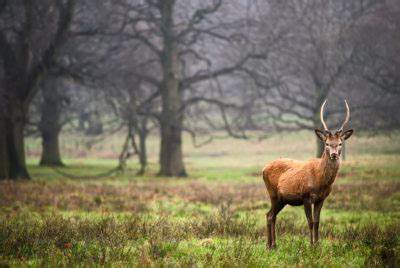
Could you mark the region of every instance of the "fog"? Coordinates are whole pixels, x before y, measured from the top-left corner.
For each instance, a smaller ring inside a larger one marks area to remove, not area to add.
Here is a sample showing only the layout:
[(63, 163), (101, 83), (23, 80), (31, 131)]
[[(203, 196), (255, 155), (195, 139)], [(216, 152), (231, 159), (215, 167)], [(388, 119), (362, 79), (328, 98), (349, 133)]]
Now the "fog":
[[(160, 139), (159, 174), (167, 176), (187, 176), (182, 147), (182, 134), (187, 133), (195, 139), (199, 135), (211, 141), (217, 132), (240, 139), (261, 138), (275, 133), (317, 129), (322, 127), (319, 114), (322, 101), (328, 99), (325, 115), (329, 127), (334, 130), (343, 122), (345, 114), (344, 98), (349, 102), (351, 113), (351, 119), (348, 126), (368, 135), (389, 134), (399, 128), (400, 80), (400, 5), (398, 1), (322, 1), (318, 0), (266, 1), (236, 1), (217, 0), (209, 1), (139, 0), (103, 1), (45, 0), (39, 1), (0, 1), (0, 178), (30, 178), (26, 167), (24, 139), (29, 136), (41, 138), (43, 145), (40, 165), (62, 165), (59, 138), (65, 132), (83, 134), (94, 139), (118, 132), (125, 141), (120, 151), (120, 168), (131, 155), (137, 155), (142, 174), (147, 166), (146, 141), (149, 135), (156, 135)], [(320, 155), (323, 147), (317, 145), (316, 154)]]

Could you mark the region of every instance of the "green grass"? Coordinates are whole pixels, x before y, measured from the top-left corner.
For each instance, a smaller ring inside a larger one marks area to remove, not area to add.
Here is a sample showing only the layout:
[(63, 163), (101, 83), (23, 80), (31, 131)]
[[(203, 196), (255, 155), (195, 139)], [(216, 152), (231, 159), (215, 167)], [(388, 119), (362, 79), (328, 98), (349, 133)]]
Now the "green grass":
[[(185, 179), (157, 177), (157, 138), (152, 136), (149, 141), (150, 167), (144, 176), (136, 176), (137, 165), (132, 159), (126, 172), (108, 177), (91, 178), (114, 167), (116, 162), (113, 158), (118, 151), (119, 138), (114, 137), (99, 145), (93, 145), (82, 158), (83, 146), (77, 138), (63, 137), (63, 148), (66, 166), (60, 170), (74, 175), (74, 178), (65, 178), (54, 169), (37, 167), (38, 140), (28, 140), (29, 154), (28, 163), (33, 180), (26, 182), (0, 182), (0, 265), (23, 266), (137, 266), (154, 267), (175, 266), (226, 267), (305, 266), (397, 266), (400, 262), (400, 147), (398, 136), (388, 137), (354, 136), (347, 143), (347, 159), (343, 164), (332, 192), (325, 203), (321, 214), (320, 235), (321, 239), (318, 245), (309, 245), (307, 224), (302, 207), (285, 207), (277, 218), (277, 250), (267, 251), (265, 247), (266, 232), (265, 215), (270, 205), (260, 173), (264, 164), (277, 157), (310, 158), (314, 157), (314, 138), (308, 131), (297, 134), (277, 135), (261, 142), (226, 139), (195, 149), (190, 143), (189, 137), (185, 137), (185, 159), (190, 177)], [(71, 146), (65, 141), (72, 138)]]

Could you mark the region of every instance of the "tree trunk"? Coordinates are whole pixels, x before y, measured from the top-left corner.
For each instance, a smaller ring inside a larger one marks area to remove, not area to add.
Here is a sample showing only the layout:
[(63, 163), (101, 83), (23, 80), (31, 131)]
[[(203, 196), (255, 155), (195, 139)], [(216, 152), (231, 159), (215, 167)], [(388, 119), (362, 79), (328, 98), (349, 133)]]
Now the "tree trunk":
[(59, 132), (50, 132), (46, 133), (42, 133), (42, 153), (40, 163), (41, 166), (63, 166), (63, 164), (61, 158), (59, 147)]
[[(18, 101), (10, 101), (7, 112), (5, 115), (5, 120), (1, 123), (5, 125), (3, 136), (3, 144), (5, 140), (6, 146), (0, 144), (0, 148), (2, 151), (0, 154), (5, 161), (2, 165), (2, 173), (6, 174), (6, 178), (15, 180), (20, 179), (30, 179), (30, 177), (26, 166), (24, 144), (24, 135), (23, 135), (25, 119), (25, 111), (24, 107), (22, 103)], [(1, 176), (4, 177), (4, 174)]]
[(183, 161), (182, 148), (182, 127), (183, 123), (182, 102), (182, 97), (179, 88), (179, 78), (180, 72), (178, 54), (178, 45), (174, 37), (174, 33), (173, 29), (174, 25), (173, 18), (174, 0), (160, 1), (161, 5), (163, 32), (163, 39), (164, 47), (162, 53), (162, 58), (163, 80), (161, 87), (162, 95), (162, 113), (160, 121), (161, 127), (160, 171), (158, 175), (165, 176), (186, 176), (186, 173)]
[(141, 168), (139, 172), (138, 171), (138, 175), (143, 175), (145, 172), (147, 165), (147, 157), (146, 142), (147, 134), (141, 132), (139, 135), (139, 148), (140, 146), (139, 160)]
[(9, 171), (9, 165), (7, 149), (7, 140), (5, 131), (6, 127), (5, 119), (1, 113), (0, 116), (0, 180), (8, 179)]
[(63, 166), (59, 146), (59, 134), (61, 129), (60, 120), (61, 107), (62, 101), (62, 97), (58, 93), (56, 88), (52, 87), (43, 87), (43, 96), (44, 100), (41, 106), (41, 120), (39, 125), (39, 129), (41, 134), (42, 140), (42, 153), (40, 163), (41, 166)]
[(145, 172), (147, 165), (147, 155), (146, 140), (149, 132), (147, 128), (147, 118), (143, 118), (140, 123), (138, 132), (139, 134), (139, 160), (141, 168), (139, 172), (138, 171), (138, 175), (143, 175)]
[(94, 135), (92, 136), (101, 135), (103, 132), (103, 126), (101, 120), (100, 115), (97, 111), (93, 111), (95, 112), (89, 114), (87, 122), (88, 123), (88, 127), (86, 131), (86, 135)]

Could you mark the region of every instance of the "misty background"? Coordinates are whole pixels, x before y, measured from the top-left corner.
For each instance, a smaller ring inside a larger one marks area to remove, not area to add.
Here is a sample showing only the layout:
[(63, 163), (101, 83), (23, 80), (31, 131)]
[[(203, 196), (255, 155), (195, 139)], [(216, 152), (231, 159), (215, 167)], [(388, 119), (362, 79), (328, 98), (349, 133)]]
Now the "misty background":
[[(30, 179), (26, 163), (26, 138), (40, 139), (41, 147), (40, 166), (62, 166), (63, 151), (60, 145), (62, 135), (75, 136), (84, 139), (88, 147), (106, 142), (109, 137), (117, 135), (121, 141), (113, 157), (119, 161), (114, 171), (124, 169), (129, 158), (139, 162), (138, 174), (144, 174), (148, 163), (148, 137), (155, 137), (159, 141), (158, 160), (158, 174), (164, 176), (186, 176), (189, 172), (185, 166), (183, 142), (193, 142), (197, 147), (227, 136), (248, 140), (266, 139), (274, 133), (308, 130), (312, 136), (315, 128), (321, 128), (319, 110), (323, 100), (329, 98), (325, 115), (329, 128), (335, 129), (343, 122), (345, 115), (344, 98), (349, 102), (351, 113), (349, 128), (354, 128), (357, 135), (389, 135), (400, 128), (398, 109), (400, 102), (400, 2), (393, 0), (380, 1), (362, 0), (293, 0), (287, 1), (233, 0), (191, 1), (159, 0), (80, 1), (72, 0), (0, 0), (0, 179)], [(315, 138), (315, 154), (319, 157), (323, 148)], [(182, 139), (183, 134), (188, 134), (192, 139)]]

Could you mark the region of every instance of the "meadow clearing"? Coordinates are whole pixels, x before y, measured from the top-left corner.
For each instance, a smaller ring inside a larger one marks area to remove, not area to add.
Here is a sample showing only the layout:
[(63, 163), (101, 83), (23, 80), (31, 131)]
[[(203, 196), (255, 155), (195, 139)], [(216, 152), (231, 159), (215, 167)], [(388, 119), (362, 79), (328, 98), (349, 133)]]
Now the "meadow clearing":
[(115, 155), (120, 143), (117, 137), (85, 149), (76, 142), (68, 142), (68, 137), (63, 137), (62, 144), (66, 166), (61, 170), (77, 177), (65, 178), (54, 170), (37, 166), (39, 145), (37, 140), (28, 140), (29, 169), (33, 179), (29, 181), (0, 181), (0, 266), (60, 266), (83, 265), (131, 266), (250, 267), (281, 266), (382, 266), (393, 267), (400, 265), (400, 135), (370, 137), (356, 133), (347, 143), (347, 159), (343, 162), (333, 191), (326, 201), (321, 213), (320, 242), (314, 246), (309, 245), (307, 223), (303, 208), (286, 206), (277, 218), (277, 250), (266, 251), (266, 224), (265, 215), (269, 207), (269, 201), (261, 176), (261, 170), (268, 161), (278, 157), (305, 159), (315, 157), (315, 138), (313, 132), (302, 132), (295, 134), (274, 135), (262, 141), (253, 140), (217, 139), (212, 143), (195, 149), (186, 136), (184, 153), (189, 177), (184, 179), (170, 179), (157, 177), (157, 137), (149, 139), (150, 166), (144, 176), (136, 176), (137, 165), (132, 160), (124, 174), (115, 174), (109, 177), (92, 178), (91, 175), (103, 172), (116, 165)]

